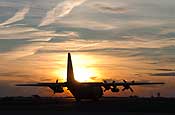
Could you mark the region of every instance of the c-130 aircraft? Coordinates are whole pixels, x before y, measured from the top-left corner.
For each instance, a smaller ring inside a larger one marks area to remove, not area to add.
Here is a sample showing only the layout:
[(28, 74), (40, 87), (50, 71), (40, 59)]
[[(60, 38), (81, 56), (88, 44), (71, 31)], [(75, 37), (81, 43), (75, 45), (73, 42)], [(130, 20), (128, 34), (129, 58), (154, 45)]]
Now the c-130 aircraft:
[(125, 80), (122, 81), (124, 82), (116, 82), (114, 81), (110, 83), (106, 82), (108, 81), (100, 82), (79, 82), (75, 80), (74, 75), (72, 63), (71, 56), (70, 52), (69, 54), (68, 52), (67, 70), (67, 82), (58, 82), (58, 80), (57, 79), (55, 83), (42, 83), (24, 84), (16, 84), (16, 86), (35, 86), (44, 87), (48, 87), (52, 89), (54, 93), (62, 93), (64, 92), (63, 87), (67, 87), (70, 92), (72, 93), (76, 100), (76, 101), (80, 101), (82, 99), (87, 99), (98, 100), (101, 96), (102, 98), (103, 92), (107, 91), (105, 90), (110, 90), (113, 92), (119, 92), (119, 88), (116, 86), (121, 86), (125, 87), (122, 90), (122, 91), (127, 90), (129, 89), (132, 93), (133, 91), (133, 89), (129, 86), (134, 85), (150, 85), (161, 84), (165, 84), (162, 82), (133, 82), (135, 81), (128, 82)]

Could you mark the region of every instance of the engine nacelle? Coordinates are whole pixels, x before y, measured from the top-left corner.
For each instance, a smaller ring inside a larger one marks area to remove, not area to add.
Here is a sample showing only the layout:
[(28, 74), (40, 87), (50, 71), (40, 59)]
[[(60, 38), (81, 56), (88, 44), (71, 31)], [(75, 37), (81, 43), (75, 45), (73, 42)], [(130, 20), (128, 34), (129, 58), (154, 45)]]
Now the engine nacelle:
[(114, 92), (119, 92), (119, 88), (111, 88), (111, 91)]
[(111, 87), (109, 86), (104, 86), (105, 90), (105, 91), (111, 89)]
[(55, 93), (63, 93), (64, 91), (62, 86), (57, 86), (55, 87), (50, 87), (53, 91)]

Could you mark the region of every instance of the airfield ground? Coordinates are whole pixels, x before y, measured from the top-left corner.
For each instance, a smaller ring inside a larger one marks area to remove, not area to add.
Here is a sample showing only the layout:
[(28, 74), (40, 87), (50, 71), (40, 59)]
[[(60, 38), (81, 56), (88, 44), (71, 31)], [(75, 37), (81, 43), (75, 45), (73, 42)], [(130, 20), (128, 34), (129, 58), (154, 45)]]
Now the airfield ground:
[(0, 98), (0, 113), (11, 114), (18, 114), (18, 112), (22, 114), (33, 114), (32, 111), (36, 114), (41, 114), (43, 115), (48, 113), (49, 114), (53, 114), (57, 113), (61, 114), (70, 113), (77, 113), (77, 115), (82, 114), (88, 113), (113, 114), (119, 113), (124, 114), (131, 114), (142, 113), (152, 115), (170, 114), (174, 115), (175, 113), (175, 98), (165, 98), (161, 97), (155, 98), (125, 97), (104, 97), (97, 101), (96, 102), (88, 100), (83, 100), (80, 102), (76, 102), (74, 98), (69, 97), (65, 98), (57, 97), (40, 97), (34, 96), (32, 97), (4, 97)]

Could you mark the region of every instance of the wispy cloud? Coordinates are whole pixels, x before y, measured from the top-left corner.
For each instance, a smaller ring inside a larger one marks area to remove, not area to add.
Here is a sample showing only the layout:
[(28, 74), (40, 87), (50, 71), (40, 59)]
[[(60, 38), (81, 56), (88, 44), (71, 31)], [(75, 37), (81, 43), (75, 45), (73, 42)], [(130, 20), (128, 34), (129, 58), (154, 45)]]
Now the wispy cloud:
[(27, 73), (28, 74), (17, 72), (12, 71), (14, 72), (6, 72), (2, 71), (4, 72), (0, 72), (0, 76), (9, 77), (32, 77), (32, 75)]
[(100, 22), (88, 20), (85, 20), (81, 19), (83, 20), (79, 20), (73, 21), (74, 20), (68, 21), (58, 21), (58, 23), (68, 27), (83, 28), (93, 30), (108, 30), (113, 29), (118, 27), (113, 26), (113, 25)]
[[(79, 34), (77, 32), (69, 31), (64, 31), (60, 32), (43, 30), (37, 28), (25, 26), (18, 26), (12, 25), (14, 26), (11, 26), (3, 28), (0, 29), (0, 36), (1, 36), (0, 40), (8, 40), (4, 43), (6, 43), (6, 45), (0, 45), (0, 51), (3, 53), (0, 53), (0, 57), (5, 59), (6, 60), (12, 60), (16, 59), (30, 55), (33, 55), (37, 50), (41, 48), (45, 45), (49, 44), (48, 41), (49, 41), (53, 38), (57, 39), (57, 41), (62, 40), (60, 41), (64, 41), (66, 37), (67, 38), (70, 39), (79, 38)], [(13, 42), (8, 42), (11, 41)], [(20, 41), (22, 42), (19, 42)]]
[[(133, 57), (136, 56), (155, 56), (159, 54), (159, 56), (167, 51), (169, 51), (174, 48), (168, 47), (172, 45), (173, 45), (175, 41), (173, 42), (166, 43), (161, 41), (153, 40), (155, 41), (137, 41), (137, 40), (133, 42), (134, 41), (123, 41), (105, 40), (88, 40), (78, 39), (75, 39), (71, 40), (58, 43), (58, 45), (53, 47), (46, 47), (37, 51), (37, 53), (44, 53), (42, 52), (48, 53), (52, 53), (68, 51), (77, 52), (97, 52), (95, 51), (102, 52), (112, 52), (116, 51), (118, 52), (122, 51), (122, 52), (127, 54), (128, 57), (129, 55)], [(53, 44), (48, 44), (51, 45)], [(161, 50), (161, 54), (160, 52)]]
[(57, 6), (52, 9), (53, 10), (48, 11), (46, 16), (44, 17), (39, 25), (40, 26), (45, 26), (55, 22), (57, 19), (65, 16), (69, 14), (73, 9), (74, 8), (80, 5), (86, 1), (87, 0), (67, 0), (58, 4), (57, 5)]
[(1, 0), (0, 5), (2, 7), (14, 7), (16, 4), (12, 2), (2, 2)]
[(173, 76), (171, 77), (175, 76), (175, 72), (169, 72), (165, 73), (152, 73), (149, 75), (154, 76)]
[(0, 26), (4, 26), (18, 21), (23, 20), (28, 12), (29, 12), (30, 8), (31, 7), (24, 7), (24, 8), (15, 13), (15, 15), (4, 22), (0, 24)]
[(131, 27), (137, 28), (150, 27), (159, 26), (164, 24), (167, 23), (163, 21), (156, 19), (158, 20), (140, 20), (128, 21), (126, 24), (126, 26)]
[(42, 41), (48, 41), (45, 39), (48, 39), (54, 37), (67, 37), (72, 39), (73, 38), (79, 38), (79, 34), (77, 32), (69, 31), (65, 31), (61, 32), (51, 31), (43, 30), (31, 27), (25, 26), (8, 26), (10, 27), (3, 28), (0, 30), (0, 34), (1, 38), (0, 39), (26, 39), (24, 38), (30, 39), (34, 39), (31, 41), (37, 41), (42, 39)]
[(113, 6), (105, 4), (99, 3), (97, 3), (93, 5), (94, 7), (95, 8), (102, 12), (106, 12), (115, 13), (124, 13), (128, 12), (128, 9), (122, 6)]
[(156, 69), (154, 70), (163, 71), (175, 71), (175, 69), (169, 69), (163, 68), (161, 69)]
[[(159, 33), (161, 34), (163, 34), (161, 35), (171, 33), (175, 32), (175, 28), (170, 28), (166, 29), (161, 29), (163, 30)], [(173, 25), (174, 25), (174, 24), (173, 23)]]
[(6, 52), (0, 53), (0, 55), (2, 58), (3, 59), (7, 60), (5, 61), (12, 60), (16, 60), (16, 59), (28, 56), (33, 55), (36, 51), (44, 46), (44, 43), (32, 43), (34, 44), (30, 44), (23, 46), (15, 48), (13, 50)]

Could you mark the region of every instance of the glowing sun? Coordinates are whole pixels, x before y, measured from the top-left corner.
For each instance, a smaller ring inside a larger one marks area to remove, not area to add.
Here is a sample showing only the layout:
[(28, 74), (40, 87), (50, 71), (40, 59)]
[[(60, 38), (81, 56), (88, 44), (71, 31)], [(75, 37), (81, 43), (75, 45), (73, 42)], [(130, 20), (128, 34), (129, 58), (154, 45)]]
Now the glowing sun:
[(93, 69), (85, 68), (75, 68), (74, 71), (74, 76), (77, 81), (82, 82), (87, 81), (91, 81), (91, 76), (92, 78), (95, 74), (95, 71)]
[[(93, 64), (96, 63), (96, 59), (95, 59), (92, 57), (84, 55), (74, 55), (72, 56), (72, 60), (73, 66), (74, 76), (77, 81), (82, 82), (88, 81), (89, 82), (93, 81), (92, 77), (93, 78), (99, 76), (99, 73), (96, 68), (93, 67)], [(59, 68), (57, 71), (56, 69), (56, 73), (60, 78), (64, 79), (64, 82), (67, 78), (67, 67), (64, 66), (63, 68), (65, 69)], [(67, 64), (67, 60), (64, 60), (63, 63), (65, 63), (66, 62)]]

